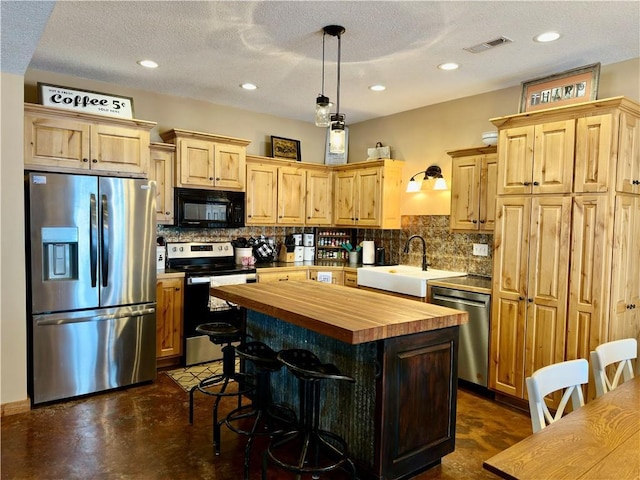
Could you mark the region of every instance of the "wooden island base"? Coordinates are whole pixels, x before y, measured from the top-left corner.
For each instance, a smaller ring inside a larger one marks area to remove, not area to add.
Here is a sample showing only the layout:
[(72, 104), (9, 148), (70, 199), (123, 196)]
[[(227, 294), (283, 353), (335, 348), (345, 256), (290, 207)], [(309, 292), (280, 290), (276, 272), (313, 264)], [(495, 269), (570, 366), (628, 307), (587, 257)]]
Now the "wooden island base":
[[(324, 362), (335, 364), (343, 373), (357, 379), (355, 384), (328, 381), (323, 384), (321, 428), (335, 432), (348, 442), (351, 455), (357, 465), (359, 478), (388, 479), (408, 478), (439, 463), (442, 457), (454, 450), (455, 438), (458, 326), (466, 321), (467, 314), (459, 311), (346, 287), (304, 281), (281, 284), (253, 284), (216, 287), (211, 293), (247, 307), (247, 333), (275, 349), (302, 348), (312, 351)], [(298, 382), (285, 368), (272, 376), (274, 400), (297, 408)], [(336, 324), (322, 326), (322, 310), (328, 307), (344, 318), (354, 332), (352, 338), (373, 338), (369, 341), (345, 340), (343, 328), (334, 336)], [(408, 326), (413, 333), (389, 336), (388, 332)], [(415, 325), (424, 321), (437, 327), (419, 332)], [(359, 326), (355, 320), (356, 316), (362, 318)], [(327, 305), (326, 298), (331, 298), (331, 305)], [(305, 315), (309, 315), (309, 322), (304, 321)], [(365, 304), (371, 308), (357, 308)]]

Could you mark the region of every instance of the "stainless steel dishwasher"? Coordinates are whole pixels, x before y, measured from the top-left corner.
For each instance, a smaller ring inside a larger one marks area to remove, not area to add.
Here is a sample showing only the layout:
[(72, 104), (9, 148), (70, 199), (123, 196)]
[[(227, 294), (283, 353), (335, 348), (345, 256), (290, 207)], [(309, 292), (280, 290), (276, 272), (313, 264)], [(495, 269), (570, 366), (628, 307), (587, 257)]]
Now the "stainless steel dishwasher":
[(491, 295), (438, 286), (431, 286), (431, 303), (469, 312), (469, 322), (460, 327), (458, 378), (486, 387), (488, 384), (488, 357), (490, 325), (490, 311)]

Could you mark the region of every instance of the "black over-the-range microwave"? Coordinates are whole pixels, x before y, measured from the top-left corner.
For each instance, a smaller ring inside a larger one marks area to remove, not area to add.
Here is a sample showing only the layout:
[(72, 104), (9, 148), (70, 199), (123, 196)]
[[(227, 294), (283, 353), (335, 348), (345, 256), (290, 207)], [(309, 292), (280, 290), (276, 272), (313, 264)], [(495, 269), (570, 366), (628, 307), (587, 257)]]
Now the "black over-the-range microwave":
[(185, 188), (175, 188), (175, 223), (178, 227), (201, 228), (228, 228), (243, 227), (245, 223), (245, 192), (208, 190)]

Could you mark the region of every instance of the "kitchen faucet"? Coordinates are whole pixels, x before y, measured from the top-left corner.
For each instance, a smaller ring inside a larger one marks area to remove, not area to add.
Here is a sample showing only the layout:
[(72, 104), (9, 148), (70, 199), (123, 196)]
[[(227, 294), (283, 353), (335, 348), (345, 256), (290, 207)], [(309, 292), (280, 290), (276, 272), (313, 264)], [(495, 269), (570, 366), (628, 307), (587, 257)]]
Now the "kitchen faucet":
[(404, 252), (405, 254), (409, 253), (409, 248), (410, 242), (415, 238), (419, 238), (422, 242), (422, 269), (423, 271), (427, 271), (428, 263), (427, 265), (426, 248), (426, 244), (425, 240), (422, 236), (418, 235), (411, 235), (413, 236), (409, 237), (406, 243), (404, 248)]

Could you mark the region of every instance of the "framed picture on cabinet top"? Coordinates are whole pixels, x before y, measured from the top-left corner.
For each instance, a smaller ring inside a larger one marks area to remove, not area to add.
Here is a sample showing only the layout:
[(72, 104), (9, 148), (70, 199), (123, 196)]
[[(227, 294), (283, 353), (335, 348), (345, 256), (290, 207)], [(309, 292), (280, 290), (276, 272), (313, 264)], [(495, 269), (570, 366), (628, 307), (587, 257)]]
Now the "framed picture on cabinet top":
[(521, 113), (591, 101), (597, 99), (597, 95), (600, 70), (600, 62), (552, 75), (531, 80), (522, 83), (522, 91), (519, 112)]
[(296, 140), (273, 136), (271, 136), (272, 156), (274, 158), (296, 161), (301, 161), (300, 141)]

